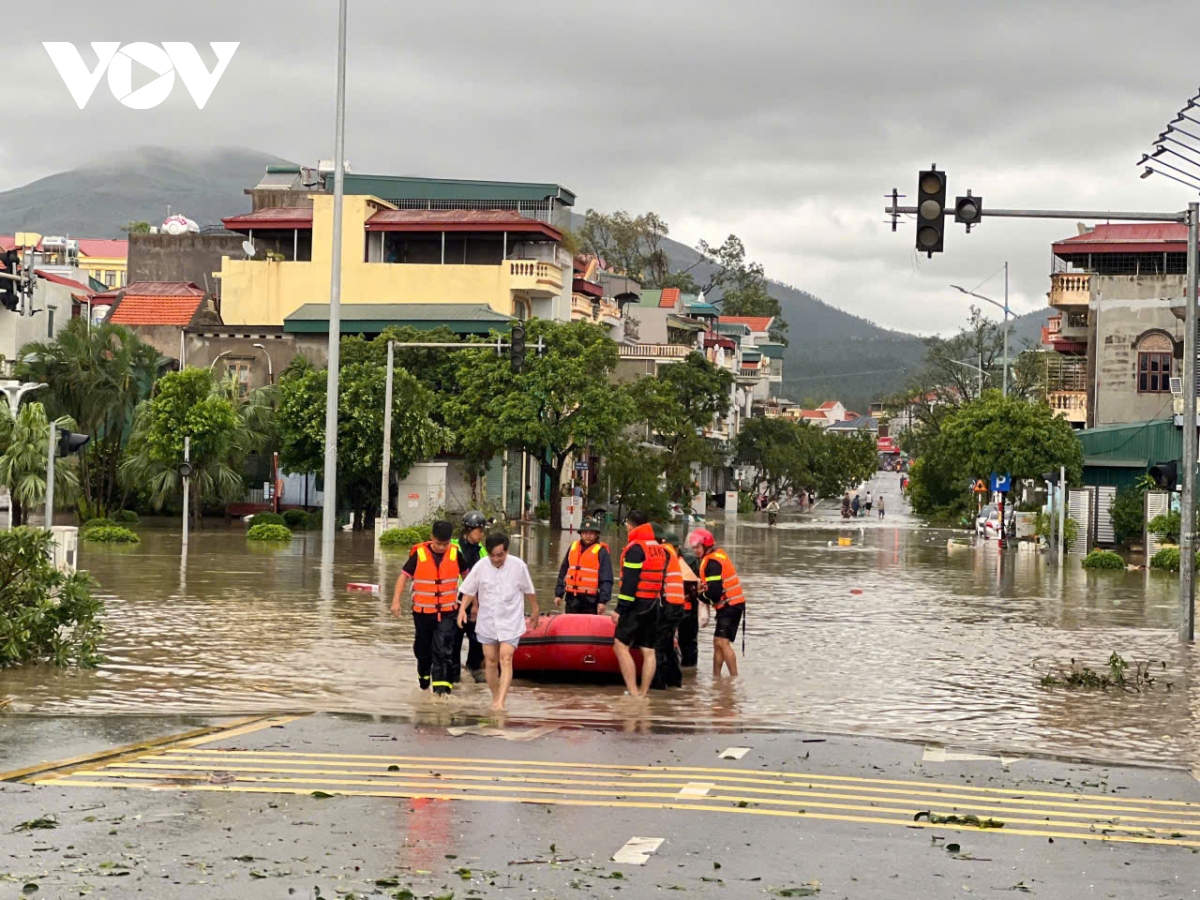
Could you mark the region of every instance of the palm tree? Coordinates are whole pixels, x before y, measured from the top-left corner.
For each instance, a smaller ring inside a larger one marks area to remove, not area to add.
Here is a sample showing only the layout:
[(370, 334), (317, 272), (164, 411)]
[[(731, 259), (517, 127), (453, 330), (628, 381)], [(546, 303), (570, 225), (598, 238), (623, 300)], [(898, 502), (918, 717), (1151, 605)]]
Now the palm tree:
[[(14, 420), (7, 404), (0, 404), (0, 484), (9, 488), (14, 526), (26, 524), (30, 508), (45, 502), (49, 431), (49, 423), (43, 403), (30, 402), (22, 406)], [(79, 476), (74, 464), (63, 459), (55, 468), (55, 499), (70, 503), (77, 497), (79, 489)], [(72, 419), (64, 417), (56, 421), (57, 428), (72, 431), (76, 426)]]
[(93, 438), (80, 458), (81, 497), (79, 510), (85, 519), (104, 514), (122, 504), (128, 493), (122, 491), (118, 469), (121, 457), (130, 437), (135, 409), (151, 392), (167, 361), (156, 350), (120, 326), (108, 324), (89, 327), (84, 319), (73, 319), (55, 341), (26, 344), (20, 351), (17, 376), (49, 385), (44, 395), (50, 415), (70, 417), (79, 429)]

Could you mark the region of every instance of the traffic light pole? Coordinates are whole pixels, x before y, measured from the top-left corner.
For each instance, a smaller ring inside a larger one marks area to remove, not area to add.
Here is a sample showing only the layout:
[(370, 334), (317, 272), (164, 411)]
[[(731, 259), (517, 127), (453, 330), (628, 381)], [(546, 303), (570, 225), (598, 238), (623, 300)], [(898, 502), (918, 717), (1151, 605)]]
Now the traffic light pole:
[[(1008, 209), (980, 208), (978, 218), (991, 217), (1037, 219), (1056, 219), (1182, 223), (1188, 225), (1186, 312), (1183, 356), (1184, 408), (1180, 552), (1180, 638), (1190, 642), (1195, 637), (1196, 510), (1197, 454), (1197, 290), (1200, 277), (1200, 204), (1191, 203), (1186, 211), (1170, 212)], [(899, 192), (894, 189), (890, 195), (891, 203), (883, 210), (890, 216), (894, 232), (901, 215), (917, 215), (920, 230), (922, 219), (917, 206), (899, 206)], [(944, 217), (955, 218), (955, 209), (945, 208), (942, 213)], [(918, 235), (918, 251), (926, 251)]]

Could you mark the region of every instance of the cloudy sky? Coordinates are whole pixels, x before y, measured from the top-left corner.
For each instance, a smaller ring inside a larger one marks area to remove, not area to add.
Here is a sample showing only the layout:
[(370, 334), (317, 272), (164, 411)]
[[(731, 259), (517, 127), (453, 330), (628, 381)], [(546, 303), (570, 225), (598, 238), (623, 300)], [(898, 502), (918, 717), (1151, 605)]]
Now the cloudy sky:
[[(670, 222), (673, 237), (690, 244), (738, 233), (770, 275), (889, 327), (924, 332), (952, 330), (966, 314), (966, 302), (946, 285), (974, 287), (1011, 262), (1011, 307), (1023, 312), (1044, 306), (1052, 240), (1075, 233), (1075, 223), (991, 219), (969, 236), (951, 226), (943, 256), (916, 258), (911, 221), (893, 235), (884, 223), (883, 195), (894, 186), (912, 195), (918, 169), (932, 162), (948, 172), (951, 197), (970, 188), (992, 206), (1173, 210), (1193, 197), (1166, 179), (1138, 180), (1137, 159), (1200, 82), (1194, 36), (1200, 29), (1200, 4), (1187, 0), (1134, 4), (1121, 0), (952, 0), (819, 3), (808, 0), (570, 0), (543, 2), (350, 0), (347, 155), (358, 172), (559, 182), (579, 194), (579, 208), (656, 210)], [(143, 145), (252, 148), (307, 163), (332, 154), (337, 0), (58, 0), (37, 16), (6, 16), (0, 35), (0, 74), (7, 127), (0, 131), (0, 190)], [(89, 41), (192, 41), (212, 65), (208, 41), (241, 41), (240, 48), (203, 111), (180, 84), (159, 108), (137, 111), (120, 105), (103, 80), (84, 111), (77, 109), (40, 42), (74, 41), (93, 66)], [(995, 277), (980, 290), (1000, 297), (1004, 279)]]

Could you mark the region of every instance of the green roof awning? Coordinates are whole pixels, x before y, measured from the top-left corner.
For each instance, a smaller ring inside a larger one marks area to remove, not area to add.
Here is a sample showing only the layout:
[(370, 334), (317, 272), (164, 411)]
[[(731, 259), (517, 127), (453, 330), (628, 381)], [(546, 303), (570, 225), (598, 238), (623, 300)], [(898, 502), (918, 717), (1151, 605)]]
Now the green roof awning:
[(719, 310), (711, 304), (705, 303), (692, 303), (685, 305), (685, 311), (690, 315), (719, 316)]
[(756, 345), (756, 349), (761, 352), (763, 356), (776, 360), (784, 358), (785, 347), (781, 344), (773, 343), (760, 343)]
[[(342, 304), (340, 308), (342, 334), (377, 333), (390, 326), (401, 327), (407, 326), (422, 330), (431, 330), (441, 327), (446, 327), (458, 334), (487, 334), (492, 331), (507, 331), (516, 319), (494, 311), (487, 304), (365, 303)], [(302, 306), (284, 319), (284, 332), (329, 334), (329, 305), (309, 303)]]
[(387, 200), (466, 201), (517, 201), (540, 202), (555, 198), (567, 206), (573, 206), (576, 198), (574, 193), (555, 183), (534, 183), (428, 178), (400, 176), (378, 176), (362, 174), (344, 174), (344, 192), (349, 195), (371, 195)]
[(1096, 468), (1118, 468), (1147, 469), (1151, 463), (1146, 459), (1112, 459), (1105, 457), (1085, 457), (1083, 463), (1085, 467)]
[(746, 349), (742, 349), (742, 358), (743, 362), (758, 362), (762, 359), (762, 354), (756, 350)]
[(749, 326), (739, 323), (725, 323), (719, 322), (714, 325), (714, 331), (725, 334), (749, 335), (751, 332)]
[(667, 316), (667, 323), (668, 327), (693, 331), (698, 332), (706, 330), (703, 324), (681, 316), (672, 314)]

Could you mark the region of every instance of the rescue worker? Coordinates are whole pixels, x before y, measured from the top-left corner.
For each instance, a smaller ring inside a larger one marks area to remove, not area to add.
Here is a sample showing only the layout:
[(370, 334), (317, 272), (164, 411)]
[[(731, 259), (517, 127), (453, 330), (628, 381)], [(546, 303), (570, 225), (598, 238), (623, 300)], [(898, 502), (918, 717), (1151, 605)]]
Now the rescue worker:
[[(479, 511), (470, 511), (463, 517), (461, 537), (452, 542), (458, 549), (460, 557), (460, 567), (464, 578), (481, 557), (483, 552), (482, 544), (488, 520)], [(465, 627), (457, 631), (453, 660), (454, 675), (452, 681), (458, 684), (461, 680), (461, 655), (464, 636), (468, 643), (467, 666), (476, 684), (486, 681), (483, 648), (476, 637), (477, 610), (472, 610), (472, 615), (467, 621)], [(460, 604), (462, 599), (461, 593), (459, 598)]]
[[(698, 576), (700, 565), (698, 558), (683, 541), (675, 545), (683, 564), (687, 566), (684, 582), (685, 595), (684, 616), (678, 628), (678, 639), (680, 654), (680, 663), (682, 668), (695, 668), (698, 664), (698, 650), (700, 591), (702, 585)], [(693, 578), (688, 578), (689, 571)]]
[(677, 534), (669, 533), (664, 536), (662, 543), (669, 556), (668, 566), (664, 588), (664, 602), (659, 619), (659, 625), (656, 636), (656, 675), (652, 686), (657, 689), (663, 689), (682, 686), (682, 674), (679, 651), (676, 647), (676, 633), (686, 614), (686, 587), (688, 576), (694, 579), (695, 575), (689, 570), (685, 573), (682, 559), (679, 552), (681, 542)]
[(453, 655), (457, 632), (458, 588), (463, 571), (460, 566), (461, 559), (458, 548), (452, 544), (453, 524), (444, 520), (433, 522), (431, 540), (414, 546), (396, 584), (391, 607), (392, 614), (399, 617), (401, 610), (401, 599), (408, 584), (412, 582), (412, 611), (415, 635), (413, 649), (417, 661), (419, 685), (423, 691), (432, 687), (435, 694), (446, 696), (452, 693)]
[(702, 598), (713, 606), (716, 621), (714, 633), (713, 678), (721, 677), (723, 667), (727, 667), (731, 678), (738, 675), (736, 652), (733, 644), (743, 617), (745, 598), (736, 570), (726, 553), (715, 546), (715, 538), (707, 529), (696, 529), (688, 536), (688, 542), (701, 559), (700, 577), (704, 584)]
[(580, 530), (580, 539), (572, 543), (562, 561), (555, 590), (555, 606), (562, 606), (565, 598), (565, 612), (572, 614), (603, 614), (611, 597), (613, 582), (611, 556), (608, 546), (600, 541), (600, 525), (595, 519), (583, 519)]
[[(669, 556), (655, 536), (646, 513), (634, 509), (626, 519), (629, 530), (628, 542), (621, 555), (621, 578), (616, 612), (611, 615), (615, 622), (614, 649), (630, 697), (643, 698), (647, 696), (656, 671), (655, 647), (659, 617), (663, 600)], [(631, 654), (631, 647), (640, 648), (642, 657), (641, 684), (639, 688), (636, 665)]]

